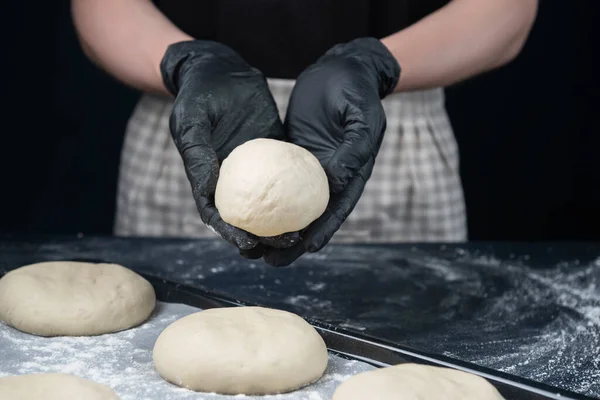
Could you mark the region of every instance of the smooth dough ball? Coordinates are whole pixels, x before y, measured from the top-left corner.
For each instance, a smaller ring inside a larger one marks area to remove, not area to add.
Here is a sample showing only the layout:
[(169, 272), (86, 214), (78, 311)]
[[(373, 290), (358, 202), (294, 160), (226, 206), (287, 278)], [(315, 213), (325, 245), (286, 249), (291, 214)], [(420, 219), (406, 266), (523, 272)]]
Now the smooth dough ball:
[(140, 324), (148, 318), (154, 309), (156, 300), (154, 290), (150, 283), (135, 272), (116, 264), (59, 261), (33, 264), (21, 267), (6, 274), (0, 281), (0, 320), (24, 332), (42, 336), (88, 336), (114, 332), (130, 328)]
[(0, 399), (37, 400), (64, 400), (68, 399), (87, 400), (119, 400), (119, 398), (113, 390), (107, 386), (82, 378), (73, 375), (60, 373), (41, 373), (0, 378)]
[(223, 162), (221, 167), (215, 195), (215, 204), (223, 221), (258, 236), (271, 237), (290, 232), (295, 232), (303, 229), (323, 214), (329, 201), (329, 189), (327, 177), (317, 158), (300, 146), (272, 139), (254, 139), (236, 147)]
[(383, 368), (358, 374), (343, 382), (335, 391), (332, 400), (361, 400), (372, 398), (379, 400), (503, 400), (497, 389), (484, 379), (476, 375), (452, 369), (414, 364), (401, 364), (391, 367)]
[(197, 391), (230, 394), (262, 395), (289, 392), (318, 380), (326, 369), (328, 356), (324, 341), (315, 329), (299, 316), (288, 312), (259, 307), (232, 307), (206, 310), (186, 316), (167, 327), (158, 338), (154, 347), (153, 356), (156, 369), (164, 379), (179, 386)]

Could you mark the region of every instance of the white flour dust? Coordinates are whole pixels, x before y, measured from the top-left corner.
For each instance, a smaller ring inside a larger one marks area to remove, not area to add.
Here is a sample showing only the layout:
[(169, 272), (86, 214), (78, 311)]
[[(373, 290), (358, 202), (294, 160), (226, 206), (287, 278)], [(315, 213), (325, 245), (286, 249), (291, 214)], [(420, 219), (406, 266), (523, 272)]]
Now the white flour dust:
[[(106, 385), (114, 389), (122, 400), (219, 399), (239, 399), (247, 396), (226, 396), (214, 394), (198, 393), (170, 384), (163, 380), (154, 369), (152, 358), (152, 350), (157, 337), (163, 329), (176, 320), (199, 310), (185, 305), (160, 303), (150, 320), (139, 327), (122, 332), (91, 337), (61, 337), (49, 338), (39, 337), (20, 332), (0, 322), (0, 376), (19, 375), (32, 373), (55, 372), (71, 373)], [(250, 397), (254, 399), (259, 398), (289, 400), (328, 400), (340, 382), (354, 374), (375, 368), (369, 365), (355, 361), (350, 361), (331, 355), (328, 368), (324, 376), (316, 383), (298, 391), (279, 395)]]
[(459, 358), (515, 375), (594, 396), (600, 394), (600, 272), (597, 267), (600, 263), (600, 258), (587, 265), (579, 265), (580, 262), (562, 263), (551, 269), (533, 269), (517, 263), (502, 262), (489, 258), (471, 258), (467, 256), (462, 260), (469, 265), (497, 269), (496, 276), (503, 279), (505, 288), (499, 296), (489, 299), (479, 315), (482, 320), (497, 321), (481, 325), (480, 329), (490, 331), (489, 340), (470, 344), (469, 341), (453, 350), (444, 352), (449, 356)]

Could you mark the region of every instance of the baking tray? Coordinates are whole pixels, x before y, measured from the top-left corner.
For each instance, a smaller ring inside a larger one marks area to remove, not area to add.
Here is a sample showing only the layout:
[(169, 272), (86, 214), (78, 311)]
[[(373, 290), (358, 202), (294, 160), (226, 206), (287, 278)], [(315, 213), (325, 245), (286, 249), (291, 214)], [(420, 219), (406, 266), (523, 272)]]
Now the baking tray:
[[(365, 362), (376, 367), (385, 367), (405, 363), (413, 363), (457, 369), (483, 377), (496, 387), (506, 400), (599, 400), (594, 398), (484, 367), (436, 354), (430, 354), (404, 346), (400, 344), (312, 319), (301, 316), (321, 334), (330, 352), (347, 359)], [(137, 273), (149, 281), (155, 289), (157, 300), (164, 302), (185, 304), (202, 309), (242, 306), (262, 306), (259, 304), (242, 301), (195, 286), (191, 286), (175, 282), (136, 270)], [(107, 262), (88, 258), (72, 260), (86, 262)], [(7, 272), (0, 270), (0, 278)]]
[[(365, 362), (377, 367), (385, 367), (405, 363), (413, 363), (452, 368), (474, 374), (483, 377), (496, 387), (506, 400), (545, 400), (549, 399), (568, 400), (597, 400), (593, 398), (483, 367), (473, 364), (435, 354), (430, 354), (361, 333), (341, 328), (316, 320), (305, 318), (323, 337), (329, 351), (345, 358)], [(260, 304), (245, 302), (220, 294), (213, 293), (207, 290), (178, 283), (144, 273), (139, 273), (153, 285), (158, 301), (185, 304), (203, 309), (223, 307), (246, 306), (260, 306)]]

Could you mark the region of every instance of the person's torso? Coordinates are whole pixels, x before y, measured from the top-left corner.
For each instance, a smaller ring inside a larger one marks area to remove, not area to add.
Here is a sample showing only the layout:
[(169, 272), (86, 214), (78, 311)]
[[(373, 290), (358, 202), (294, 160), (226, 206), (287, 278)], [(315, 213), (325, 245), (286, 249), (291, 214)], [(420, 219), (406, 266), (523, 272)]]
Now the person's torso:
[(245, 60), (269, 77), (278, 78), (294, 78), (304, 69), (335, 44), (366, 36), (381, 38), (405, 28), (446, 4), (449, 0), (173, 0), (153, 0), (169, 19), (184, 31), (197, 39), (214, 40), (229, 46), (239, 52)]

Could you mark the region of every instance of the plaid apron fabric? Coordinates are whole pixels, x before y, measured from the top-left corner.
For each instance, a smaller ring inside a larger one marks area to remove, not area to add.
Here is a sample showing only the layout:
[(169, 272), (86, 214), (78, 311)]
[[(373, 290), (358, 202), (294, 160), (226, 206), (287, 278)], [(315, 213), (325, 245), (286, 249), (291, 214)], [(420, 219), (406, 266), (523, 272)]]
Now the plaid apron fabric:
[[(387, 242), (457, 242), (467, 240), (466, 215), (462, 187), (459, 175), (459, 158), (458, 149), (445, 107), (443, 88), (397, 94), (383, 100), (388, 123), (382, 145), (371, 177), (360, 200), (347, 220), (333, 237), (332, 242), (382, 243)], [(172, 103), (169, 98), (146, 94), (140, 99), (128, 124), (121, 159), (118, 187), (115, 236), (215, 237), (215, 233), (203, 224), (196, 209), (190, 186), (185, 174), (182, 161), (169, 134), (169, 119)], [(281, 117), (284, 118), (294, 81), (269, 79), (268, 83), (278, 106)]]

